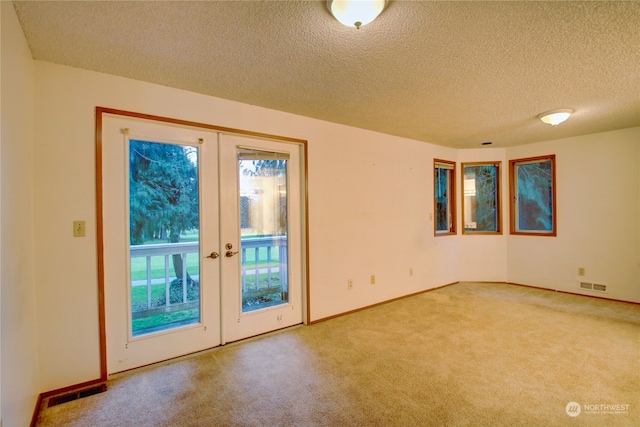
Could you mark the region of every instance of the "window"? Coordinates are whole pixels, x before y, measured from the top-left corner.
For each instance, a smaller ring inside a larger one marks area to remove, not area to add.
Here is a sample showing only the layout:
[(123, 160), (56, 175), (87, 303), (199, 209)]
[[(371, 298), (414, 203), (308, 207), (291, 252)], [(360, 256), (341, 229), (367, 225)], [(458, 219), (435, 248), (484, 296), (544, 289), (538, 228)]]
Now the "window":
[(555, 174), (555, 154), (537, 157), (513, 160), (509, 161), (510, 173), (510, 197), (511, 201), (510, 222), (510, 230), (512, 234), (551, 236), (556, 236)]
[(455, 162), (434, 159), (435, 203), (435, 236), (456, 234), (456, 230), (455, 225), (456, 221), (455, 210)]
[(463, 234), (502, 234), (501, 221), (501, 206), (500, 201), (501, 197), (500, 184), (501, 176), (500, 172), (501, 162), (479, 162), (477, 163), (462, 163), (462, 196)]

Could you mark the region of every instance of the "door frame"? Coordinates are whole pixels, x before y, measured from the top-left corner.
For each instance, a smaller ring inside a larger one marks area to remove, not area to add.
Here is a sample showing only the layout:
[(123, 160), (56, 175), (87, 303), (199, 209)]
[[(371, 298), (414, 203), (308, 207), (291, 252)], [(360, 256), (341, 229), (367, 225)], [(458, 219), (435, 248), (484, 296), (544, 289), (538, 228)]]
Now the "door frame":
[(249, 137), (266, 139), (298, 145), (302, 148), (302, 164), (303, 170), (301, 188), (304, 193), (301, 207), (303, 211), (302, 220), (303, 255), (304, 259), (302, 263), (304, 283), (302, 287), (303, 309), (303, 324), (310, 324), (310, 310), (309, 237), (308, 190), (308, 153), (306, 140), (244, 130), (185, 120), (97, 106), (95, 110), (96, 172), (96, 212), (97, 264), (99, 323), (100, 366), (101, 376), (98, 381), (104, 382), (108, 379), (107, 360), (105, 292), (104, 267), (104, 256), (103, 191), (103, 169), (102, 148), (103, 119), (104, 115), (118, 116), (165, 123), (197, 129), (204, 129)]

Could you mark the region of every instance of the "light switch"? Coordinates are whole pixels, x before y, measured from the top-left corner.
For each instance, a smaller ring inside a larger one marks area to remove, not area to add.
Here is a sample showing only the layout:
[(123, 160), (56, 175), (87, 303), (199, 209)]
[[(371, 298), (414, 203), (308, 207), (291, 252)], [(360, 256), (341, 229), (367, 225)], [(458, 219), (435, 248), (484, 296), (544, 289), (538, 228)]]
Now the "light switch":
[(74, 221), (73, 224), (73, 236), (76, 237), (85, 237), (86, 233), (85, 226), (85, 221)]

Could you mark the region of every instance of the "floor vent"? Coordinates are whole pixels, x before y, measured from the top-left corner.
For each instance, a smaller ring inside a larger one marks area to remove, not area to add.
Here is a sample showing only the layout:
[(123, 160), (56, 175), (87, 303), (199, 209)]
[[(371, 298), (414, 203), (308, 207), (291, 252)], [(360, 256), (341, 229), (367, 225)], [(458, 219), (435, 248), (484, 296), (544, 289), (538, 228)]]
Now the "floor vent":
[(51, 397), (48, 402), (47, 407), (51, 407), (86, 397), (104, 392), (107, 389), (105, 384), (103, 384), (98, 386), (87, 389), (82, 390), (73, 392), (58, 396)]
[(594, 283), (593, 286), (593, 290), (595, 291), (606, 292), (606, 285), (598, 284)]
[(579, 288), (585, 290), (592, 290), (593, 288), (593, 284), (588, 282), (579, 282)]
[(598, 292), (602, 292), (606, 293), (607, 291), (607, 285), (600, 284), (587, 282), (579, 281), (578, 284), (579, 289), (584, 290), (589, 290)]

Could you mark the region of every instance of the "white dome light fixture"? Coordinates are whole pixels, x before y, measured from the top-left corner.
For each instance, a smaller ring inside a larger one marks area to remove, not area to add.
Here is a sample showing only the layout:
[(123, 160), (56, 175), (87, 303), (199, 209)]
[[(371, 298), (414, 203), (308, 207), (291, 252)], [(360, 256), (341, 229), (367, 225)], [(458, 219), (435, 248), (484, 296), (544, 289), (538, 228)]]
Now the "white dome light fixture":
[(389, 0), (326, 0), (327, 7), (332, 15), (342, 24), (348, 26), (358, 28), (371, 22), (383, 11)]
[(571, 109), (557, 109), (559, 110), (554, 110), (543, 113), (538, 116), (538, 117), (542, 122), (550, 125), (554, 127), (568, 119), (570, 115), (575, 111)]

